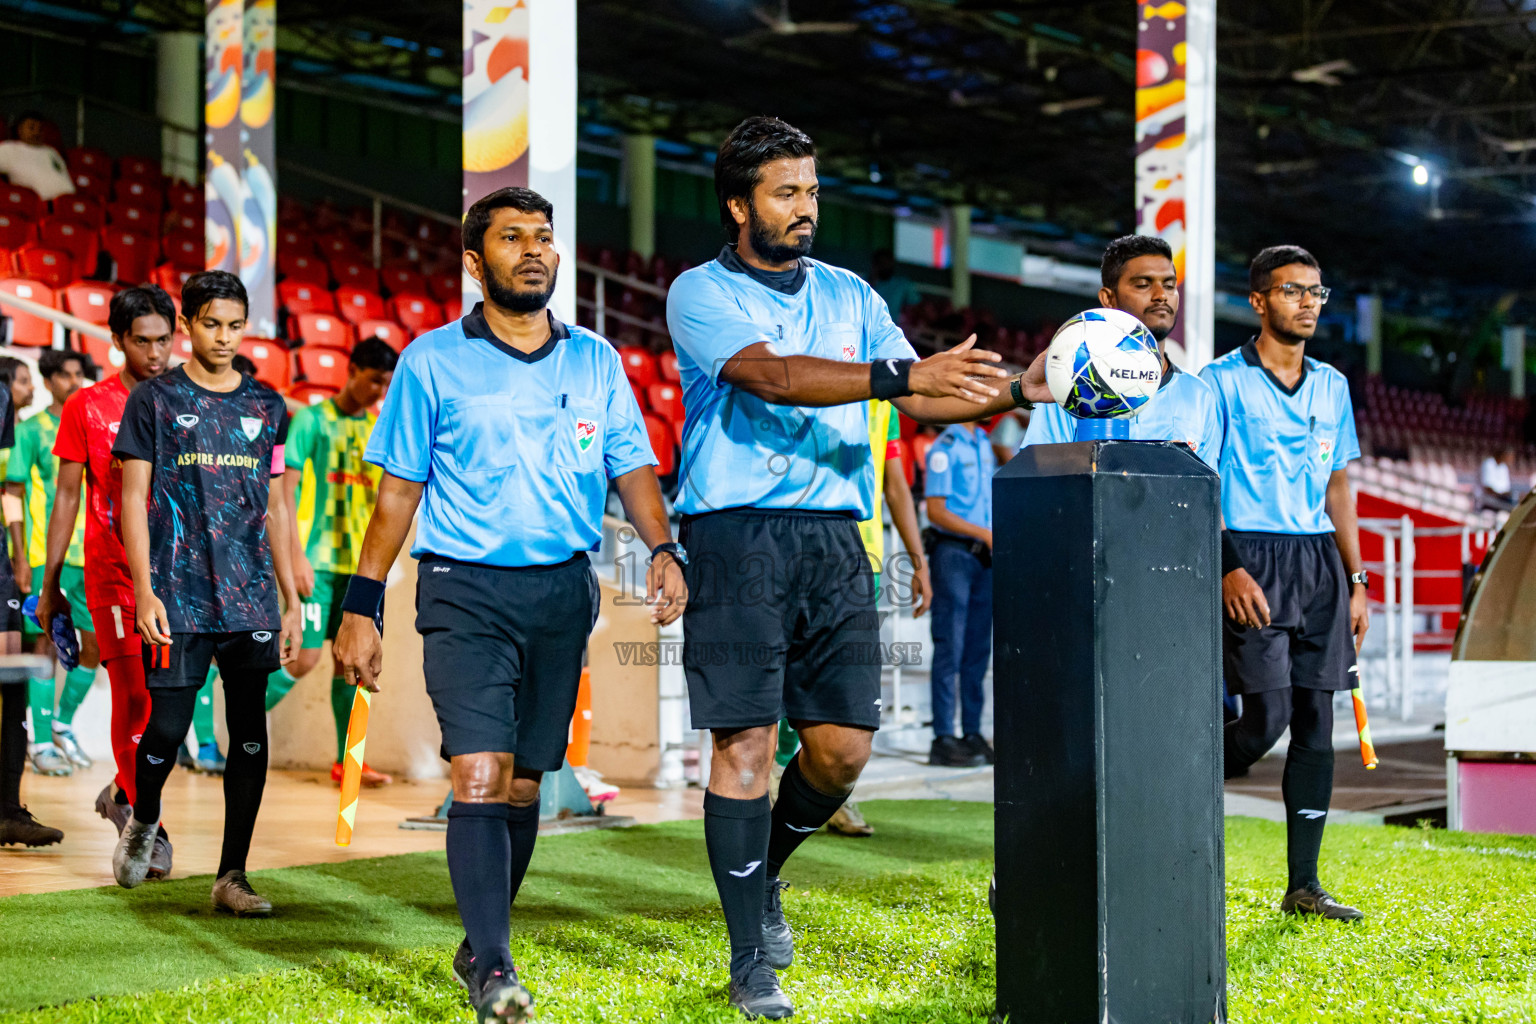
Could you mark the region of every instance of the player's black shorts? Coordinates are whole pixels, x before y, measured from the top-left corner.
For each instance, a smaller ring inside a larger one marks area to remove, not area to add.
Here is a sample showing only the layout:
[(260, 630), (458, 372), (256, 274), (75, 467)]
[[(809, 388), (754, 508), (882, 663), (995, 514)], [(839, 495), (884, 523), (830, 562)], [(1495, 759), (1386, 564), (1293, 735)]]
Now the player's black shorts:
[(767, 725), (785, 718), (798, 722), (823, 722), (877, 729), (881, 710), (879, 625), (872, 565), (851, 514), (792, 510), (731, 509), (684, 518), (680, 538), (690, 560), (685, 574), (690, 595), (683, 618), (685, 643), (683, 655), (693, 728), (726, 730)]
[(1347, 580), (1333, 534), (1294, 535), (1232, 532), (1231, 536), (1250, 574), (1263, 590), (1270, 607), (1271, 625), (1265, 628), (1240, 627), (1224, 616), (1223, 645), (1225, 678), (1231, 693), (1252, 694), (1292, 687), (1331, 691), (1354, 688), (1356, 656), (1351, 629)]
[(9, 554), (9, 544), (7, 531), (0, 530), (0, 632), (19, 632), (23, 631), (22, 598), (15, 577)]
[(427, 555), (421, 559), (418, 571), (416, 630), (422, 635), (426, 689), (434, 704), (442, 734), (442, 757), (483, 752), (513, 753), (520, 768), (548, 772), (562, 768), (578, 694), (584, 651), (599, 610), (600, 587), (584, 552), (553, 566), (498, 568)]
[(146, 686), (152, 688), (200, 687), (205, 683), (210, 666), (216, 657), (225, 675), (273, 672), (281, 666), (280, 631), (266, 630), (209, 633), (173, 633), (171, 646), (159, 646), (148, 643), (141, 644)]

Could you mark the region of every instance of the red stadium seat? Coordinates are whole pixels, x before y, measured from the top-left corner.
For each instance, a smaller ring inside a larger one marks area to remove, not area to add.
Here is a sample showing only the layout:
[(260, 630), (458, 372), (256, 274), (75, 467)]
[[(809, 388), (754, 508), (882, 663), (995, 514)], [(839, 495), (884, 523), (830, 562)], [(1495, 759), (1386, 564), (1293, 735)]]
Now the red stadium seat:
[(297, 317), (296, 336), (306, 345), (325, 347), (342, 351), (350, 351), (354, 343), (354, 330), (351, 324), (337, 316), (324, 313), (306, 313)]
[(324, 261), (314, 254), (300, 253), (289, 253), (279, 250), (277, 260), (278, 271), (284, 278), (307, 282), (328, 288), (330, 283), (330, 272)]
[(348, 359), (345, 353), (326, 348), (301, 348), (295, 353), (298, 375), (306, 384), (334, 388), (338, 390), (346, 384)]
[(334, 314), (337, 312), (333, 293), (311, 283), (298, 280), (286, 279), (277, 285), (278, 301), (292, 317), (313, 312)]
[(109, 308), (112, 297), (116, 294), (117, 289), (108, 284), (97, 282), (78, 282), (64, 289), (62, 296), (63, 310), (78, 318), (97, 325), (107, 325), (109, 317)]
[(679, 421), (683, 419), (685, 414), (681, 388), (676, 385), (665, 383), (655, 383), (646, 388), (648, 403), (652, 411), (668, 420)]
[(384, 301), (375, 291), (344, 283), (335, 292), (338, 313), (344, 318), (355, 325), (369, 319), (386, 319), (388, 315)]
[(60, 196), (54, 199), (52, 204), (54, 216), (82, 224), (94, 230), (99, 230), (105, 222), (105, 207), (96, 199), (88, 195), (75, 194)]
[(376, 294), (379, 290), (379, 274), (372, 267), (360, 261), (346, 258), (332, 258), (330, 262), (331, 272), (339, 287), (350, 286), (367, 290)]
[(0, 212), (4, 212), (28, 221), (38, 220), (42, 210), (42, 202), (38, 194), (32, 189), (22, 186), (0, 183)]
[(148, 279), (155, 265), (156, 245), (152, 237), (135, 231), (107, 228), (101, 232), (102, 245), (115, 263), (114, 280), (135, 286), (142, 283)]
[(644, 419), (647, 432), (654, 453), (659, 461), (655, 472), (661, 477), (669, 476), (676, 468), (676, 449), (673, 432), (669, 424), (661, 418), (653, 414), (645, 414)]
[(108, 172), (97, 172), (85, 170), (72, 173), (71, 177), (77, 194), (85, 194), (104, 201), (110, 198), (111, 187)]
[(72, 258), (75, 278), (87, 277), (95, 273), (100, 246), (97, 231), (79, 223), (53, 215), (39, 222), (39, 242), (42, 247), (68, 252)]
[[(16, 308), (0, 305), (0, 313), (11, 319), (10, 345), (37, 347), (52, 347), (55, 327), (51, 321), (23, 312)], [(0, 281), (0, 291), (19, 297), (50, 308), (57, 309), (57, 303), (53, 289), (35, 280), (11, 278)]]
[(73, 147), (65, 153), (66, 166), (70, 172), (87, 171), (110, 176), (112, 163), (109, 155), (104, 150), (88, 147)]
[(402, 326), (388, 319), (366, 319), (357, 324), (357, 337), (359, 341), (370, 338), (378, 338), (383, 340), (398, 352), (402, 350), (410, 339)]
[(622, 346), (617, 348), (622, 360), (626, 376), (643, 388), (657, 382), (657, 370), (654, 358), (648, 350), (637, 346)]
[(16, 270), (19, 275), (42, 283), (55, 290), (62, 288), (76, 279), (74, 258), (67, 250), (32, 246), (20, 250), (16, 257)]
[(201, 213), (195, 214), (189, 212), (173, 209), (164, 215), (162, 223), (162, 234), (202, 235), (205, 227), (205, 222)]
[(462, 273), (456, 270), (451, 272), (443, 272), (432, 274), (428, 280), (428, 292), (438, 302), (446, 305), (450, 300), (455, 299), (461, 300), (462, 292)]
[(121, 369), (125, 362), (124, 356), (110, 341), (87, 335), (81, 335), (76, 337), (76, 347), (99, 368), (109, 373)]
[(120, 229), (130, 229), (146, 235), (159, 235), (161, 220), (158, 212), (141, 203), (132, 201), (115, 202), (106, 208), (107, 224)]
[(250, 359), (257, 367), (257, 379), (280, 391), (286, 388), (289, 382), (289, 362), (287, 350), (276, 340), (264, 338), (245, 338), (240, 347), (240, 353)]
[(196, 272), (206, 269), (207, 253), (204, 238), (198, 235), (180, 233), (166, 236), (163, 240), (161, 247), (163, 260), (178, 268)]
[(657, 363), (659, 376), (662, 381), (673, 383), (680, 383), (680, 374), (675, 352), (670, 349), (661, 353), (657, 358)]
[(117, 175), (119, 179), (152, 183), (159, 192), (162, 175), (160, 161), (141, 156), (123, 156), (117, 162)]
[(164, 193), (157, 175), (155, 180), (130, 179), (118, 181), (114, 191), (114, 199), (118, 202), (129, 201), (158, 211), (164, 208)]
[(205, 196), (203, 189), (180, 181), (172, 181), (167, 190), (168, 205), (173, 209), (191, 214), (200, 219), (204, 216)]
[(313, 405), (318, 404), (335, 395), (339, 389), (321, 386), (308, 383), (293, 385), (287, 392), (288, 397), (303, 405)]
[(385, 267), (380, 274), (383, 287), (392, 295), (411, 294), (421, 295), (427, 292), (427, 283), (420, 273), (413, 267), (407, 264), (394, 264)]
[(345, 234), (333, 232), (319, 237), (315, 240), (319, 251), (328, 259), (344, 259), (360, 261), (364, 259), (364, 251), (352, 238)]
[(453, 295), (444, 301), (444, 321), (445, 323), (459, 320), (462, 316), (462, 301), (460, 295)]
[(279, 226), (277, 246), (280, 252), (311, 254), (316, 251), (313, 240), (307, 230), (298, 227), (284, 226)]
[(11, 250), (19, 249), (35, 239), (35, 224), (12, 212), (0, 212), (0, 248)]
[(442, 310), (436, 303), (421, 295), (397, 295), (389, 304), (393, 318), (414, 336), (443, 325), (446, 321)]
[(195, 271), (179, 268), (168, 262), (155, 268), (150, 277), (150, 281), (165, 290), (174, 300), (179, 302), (179, 297), (184, 283)]

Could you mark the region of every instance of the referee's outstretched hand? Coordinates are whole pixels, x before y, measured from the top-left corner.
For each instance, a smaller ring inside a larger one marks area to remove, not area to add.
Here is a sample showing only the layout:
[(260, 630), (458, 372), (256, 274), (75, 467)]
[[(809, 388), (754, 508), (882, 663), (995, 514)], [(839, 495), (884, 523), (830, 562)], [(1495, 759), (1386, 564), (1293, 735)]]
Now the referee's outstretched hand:
[(652, 558), (647, 573), (647, 594), (646, 603), (652, 606), (651, 618), (654, 623), (664, 625), (672, 623), (684, 612), (688, 598), (688, 593), (681, 566), (667, 551)]
[(935, 398), (956, 397), (984, 406), (1001, 393), (1002, 381), (1010, 375), (996, 364), (1003, 358), (996, 353), (975, 348), (977, 337), (973, 334), (960, 344), (911, 364), (907, 383), (914, 394)]
[(1222, 602), (1227, 615), (1238, 625), (1254, 628), (1266, 628), (1271, 622), (1270, 609), (1262, 589), (1245, 568), (1237, 568), (1222, 578)]
[(342, 622), (333, 644), (333, 653), (342, 670), (344, 680), (349, 684), (363, 687), (372, 692), (379, 692), (378, 680), (382, 666), (382, 639), (372, 618), (351, 612), (343, 612)]

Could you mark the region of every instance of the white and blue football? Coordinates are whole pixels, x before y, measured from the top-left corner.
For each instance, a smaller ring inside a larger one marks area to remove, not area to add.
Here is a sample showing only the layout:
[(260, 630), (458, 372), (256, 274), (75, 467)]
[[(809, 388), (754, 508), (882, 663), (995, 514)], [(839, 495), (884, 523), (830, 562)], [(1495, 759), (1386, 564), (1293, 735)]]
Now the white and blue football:
[(1107, 308), (1096, 308), (1079, 313), (1061, 326), (1050, 343), (1046, 363), (1046, 381), (1055, 401), (1074, 417), (1088, 419), (1133, 417), (1161, 386), (1162, 370), (1157, 341), (1143, 324), (1128, 312)]

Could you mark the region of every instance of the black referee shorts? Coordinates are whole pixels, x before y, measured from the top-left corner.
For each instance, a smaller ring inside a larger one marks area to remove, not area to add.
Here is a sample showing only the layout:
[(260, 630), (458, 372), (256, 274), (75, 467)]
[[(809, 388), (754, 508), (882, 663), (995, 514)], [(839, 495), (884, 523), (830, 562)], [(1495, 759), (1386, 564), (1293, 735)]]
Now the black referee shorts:
[(504, 568), (460, 562), (431, 555), (421, 558), (418, 572), (416, 629), (423, 636), (425, 681), (441, 727), (443, 758), (482, 752), (513, 753), (519, 767), (542, 772), (558, 771), (563, 764), (576, 703), (585, 648), (598, 614), (600, 593), (595, 574), (585, 553), (551, 566)]
[(690, 558), (685, 574), (690, 596), (684, 615), (684, 660), (693, 728), (730, 730), (772, 724), (783, 718), (878, 729), (881, 711), (879, 629), (872, 567), (855, 522), (850, 514), (791, 510), (729, 509), (683, 519), (680, 539)]
[(1231, 536), (1250, 574), (1263, 590), (1270, 607), (1271, 625), (1262, 629), (1238, 626), (1224, 615), (1223, 644), (1225, 678), (1231, 693), (1254, 694), (1290, 687), (1330, 691), (1350, 689), (1355, 685), (1351, 670), (1357, 661), (1351, 626), (1346, 575), (1332, 534), (1296, 535), (1232, 532)]

